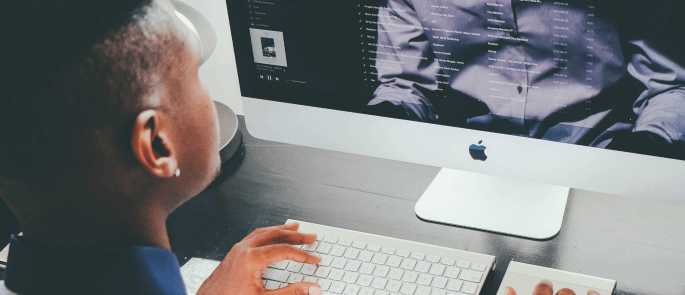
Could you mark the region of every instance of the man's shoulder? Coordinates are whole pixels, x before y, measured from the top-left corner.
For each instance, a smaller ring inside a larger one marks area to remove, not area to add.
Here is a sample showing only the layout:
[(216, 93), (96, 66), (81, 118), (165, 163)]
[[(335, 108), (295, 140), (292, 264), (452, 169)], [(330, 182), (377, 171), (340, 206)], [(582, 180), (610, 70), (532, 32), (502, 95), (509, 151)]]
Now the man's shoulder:
[(6, 288), (4, 280), (0, 280), (0, 295), (18, 295), (18, 294)]

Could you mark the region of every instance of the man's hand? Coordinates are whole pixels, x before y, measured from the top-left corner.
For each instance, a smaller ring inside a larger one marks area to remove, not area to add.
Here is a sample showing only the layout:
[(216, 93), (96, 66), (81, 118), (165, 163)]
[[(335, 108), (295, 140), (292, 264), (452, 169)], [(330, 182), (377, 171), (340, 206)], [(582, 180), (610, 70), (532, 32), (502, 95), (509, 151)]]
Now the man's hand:
[[(534, 290), (532, 295), (553, 295), (553, 286), (551, 282), (547, 280), (543, 280), (537, 284)], [(576, 295), (576, 293), (570, 289), (564, 288), (557, 291), (556, 295)], [(516, 291), (511, 287), (507, 286), (505, 289), (505, 295), (517, 295)], [(588, 290), (587, 295), (599, 295), (598, 291), (592, 290)]]
[(318, 284), (303, 282), (296, 283), (280, 289), (270, 291), (266, 289), (261, 278), (261, 272), (271, 264), (285, 260), (289, 260), (309, 264), (318, 264), (322, 259), (303, 250), (296, 248), (290, 245), (312, 244), (316, 239), (316, 235), (298, 233), (299, 223), (291, 223), (286, 225), (257, 229), (240, 242), (234, 246), (210, 277), (204, 282), (198, 291), (197, 295), (217, 295), (221, 294), (240, 295), (322, 295), (323, 291)]

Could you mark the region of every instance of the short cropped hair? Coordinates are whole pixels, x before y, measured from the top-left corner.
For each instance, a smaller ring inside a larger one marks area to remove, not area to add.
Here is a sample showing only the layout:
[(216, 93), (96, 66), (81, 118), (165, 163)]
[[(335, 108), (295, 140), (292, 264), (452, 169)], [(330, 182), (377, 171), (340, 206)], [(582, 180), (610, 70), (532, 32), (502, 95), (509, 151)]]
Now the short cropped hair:
[(39, 180), (49, 175), (68, 171), (103, 155), (104, 144), (115, 151), (130, 151), (130, 131), (136, 116), (143, 107), (143, 98), (154, 91), (154, 87), (162, 82), (162, 73), (170, 68), (174, 45), (181, 40), (173, 33), (152, 32), (145, 25), (148, 15), (155, 12), (153, 0), (13, 0), (4, 4), (0, 16), (4, 53), (0, 58), (0, 166), (0, 175), (17, 180)]

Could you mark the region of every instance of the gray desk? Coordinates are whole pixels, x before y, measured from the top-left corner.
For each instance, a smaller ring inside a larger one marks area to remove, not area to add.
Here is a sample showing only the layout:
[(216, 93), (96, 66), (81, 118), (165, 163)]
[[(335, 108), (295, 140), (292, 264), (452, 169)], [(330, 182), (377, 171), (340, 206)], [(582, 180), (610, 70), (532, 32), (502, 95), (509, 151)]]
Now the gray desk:
[(618, 294), (685, 294), (685, 205), (647, 199), (624, 198), (584, 191), (572, 190), (562, 229), (559, 235), (547, 241), (535, 241), (468, 229), (423, 222), (414, 215), (414, 205), (439, 170), (438, 168), (258, 140), (250, 136), (243, 128), (244, 144), (233, 159), (224, 167), (225, 172), (207, 190), (178, 209), (168, 221), (172, 246), (182, 263), (193, 257), (221, 260), (234, 244), (256, 228), (282, 224), (289, 218), (398, 238), (495, 255), (498, 261), (496, 271), (490, 275), (481, 294), (495, 294), (511, 260), (618, 280)]

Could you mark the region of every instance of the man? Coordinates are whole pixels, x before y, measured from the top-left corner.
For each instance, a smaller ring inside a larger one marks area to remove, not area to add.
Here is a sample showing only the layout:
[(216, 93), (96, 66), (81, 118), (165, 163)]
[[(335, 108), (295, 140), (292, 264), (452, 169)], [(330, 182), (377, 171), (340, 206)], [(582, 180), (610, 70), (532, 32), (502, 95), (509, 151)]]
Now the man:
[(685, 158), (685, 40), (671, 15), (683, 13), (681, 1), (605, 1), (583, 0), (553, 1), (498, 1), (388, 0), (387, 5), (379, 10), (376, 64), (380, 85), (375, 92), (375, 98), (369, 102), (366, 112), (420, 121), (582, 145), (676, 158)]
[[(0, 294), (186, 294), (176, 257), (171, 251), (165, 222), (171, 212), (210, 184), (220, 170), (218, 125), (213, 102), (198, 78), (200, 41), (176, 18), (173, 5), (167, 0), (67, 1), (31, 1), (12, 1), (3, 5), (2, 18), (4, 54), (0, 98), (0, 195), (19, 220), (24, 236), (12, 236), (4, 284), (0, 284)], [(260, 277), (261, 271), (270, 264), (287, 259), (310, 264), (317, 264), (321, 259), (291, 245), (314, 243), (316, 236), (297, 233), (297, 224), (256, 230), (232, 249), (197, 294), (227, 294), (320, 295), (322, 289), (314, 283), (297, 283), (278, 290), (267, 291)]]

